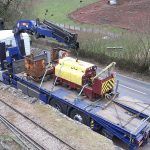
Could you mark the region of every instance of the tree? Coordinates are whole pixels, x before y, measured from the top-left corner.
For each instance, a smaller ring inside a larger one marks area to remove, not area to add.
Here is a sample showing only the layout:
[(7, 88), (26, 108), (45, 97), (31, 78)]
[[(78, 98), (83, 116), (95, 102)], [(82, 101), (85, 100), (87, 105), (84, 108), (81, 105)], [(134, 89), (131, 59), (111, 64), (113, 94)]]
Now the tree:
[(0, 18), (3, 18), (7, 28), (12, 28), (16, 21), (16, 20), (27, 17), (27, 15), (29, 16), (30, 14), (26, 12), (30, 12), (30, 8), (26, 6), (29, 6), (29, 2), (30, 4), (32, 0), (25, 1), (23, 0), (0, 0)]

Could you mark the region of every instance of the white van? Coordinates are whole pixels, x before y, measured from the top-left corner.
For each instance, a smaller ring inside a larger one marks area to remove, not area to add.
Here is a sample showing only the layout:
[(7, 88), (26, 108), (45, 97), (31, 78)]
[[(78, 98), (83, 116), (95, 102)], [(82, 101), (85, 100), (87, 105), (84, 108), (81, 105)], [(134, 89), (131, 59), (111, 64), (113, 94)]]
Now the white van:
[[(16, 46), (16, 42), (14, 36), (14, 32), (13, 34), (12, 30), (0, 30), (0, 42), (5, 42), (6, 45), (12, 45), (10, 46), (15, 47)], [(27, 33), (23, 33), (21, 34), (22, 38), (23, 40), (24, 38), (24, 42), (26, 55), (30, 55), (30, 38), (28, 34)]]

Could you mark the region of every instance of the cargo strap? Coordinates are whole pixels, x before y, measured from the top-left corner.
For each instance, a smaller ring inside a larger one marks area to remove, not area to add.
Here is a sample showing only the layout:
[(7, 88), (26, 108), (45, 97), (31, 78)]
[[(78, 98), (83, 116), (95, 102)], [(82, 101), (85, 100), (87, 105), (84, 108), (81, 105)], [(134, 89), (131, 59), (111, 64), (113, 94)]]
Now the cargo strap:
[(88, 84), (84, 84), (86, 85), (83, 85), (81, 90), (78, 95), (78, 97), (81, 95), (84, 89), (84, 88), (88, 86)]
[(82, 93), (84, 89), (84, 88), (88, 86), (88, 84), (86, 84), (82, 86), (82, 88), (79, 93), (75, 99), (75, 103), (77, 101), (79, 97)]
[(140, 112), (136, 114), (129, 119), (126, 124), (123, 125), (123, 127), (124, 127), (130, 123), (133, 119), (137, 117), (143, 112), (150, 107), (150, 105), (149, 105), (146, 107)]
[(49, 68), (53, 66), (52, 65), (51, 63), (47, 65), (46, 68), (45, 72), (43, 76), (40, 84), (40, 88), (41, 88), (45, 77)]

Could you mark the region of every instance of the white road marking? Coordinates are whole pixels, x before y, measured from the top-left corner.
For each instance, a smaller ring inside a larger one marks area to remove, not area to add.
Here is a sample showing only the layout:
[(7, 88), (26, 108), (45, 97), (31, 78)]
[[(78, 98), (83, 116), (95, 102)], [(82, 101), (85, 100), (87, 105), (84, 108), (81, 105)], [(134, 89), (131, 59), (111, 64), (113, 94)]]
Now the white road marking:
[(147, 84), (146, 85), (150, 86), (150, 83), (148, 83), (144, 81), (137, 79), (136, 79), (132, 77), (127, 76), (117, 73), (118, 76), (121, 76), (125, 78), (139, 82), (143, 84)]
[[(150, 83), (148, 83), (145, 81), (139, 80), (141, 79), (136, 79), (132, 77), (127, 76), (119, 73), (117, 73), (116, 76), (120, 77), (118, 76), (122, 77), (132, 80), (133, 80), (140, 83), (145, 84), (149, 86), (150, 86)], [(103, 69), (98, 67), (99, 70), (101, 70)]]
[(119, 84), (119, 86), (121, 86), (131, 90), (142, 94), (145, 95), (149, 95), (145, 93), (135, 89), (129, 87), (122, 84)]

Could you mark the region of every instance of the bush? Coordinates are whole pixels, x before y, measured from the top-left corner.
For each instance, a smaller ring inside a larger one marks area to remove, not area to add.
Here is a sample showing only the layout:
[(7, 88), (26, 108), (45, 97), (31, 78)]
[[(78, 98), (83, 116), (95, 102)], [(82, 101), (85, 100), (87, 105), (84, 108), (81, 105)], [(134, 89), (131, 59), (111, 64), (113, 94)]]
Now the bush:
[(10, 29), (14, 28), (13, 27), (16, 23), (16, 21), (22, 18), (29, 18), (27, 19), (31, 18), (32, 15), (33, 17), (32, 9), (30, 5), (32, 4), (32, 0), (24, 1), (26, 0), (1, 0), (0, 3), (0, 18), (3, 18), (5, 23), (6, 28)]
[(124, 33), (117, 38), (105, 37), (101, 36), (100, 34), (90, 33), (79, 33), (80, 50), (79, 52), (80, 56), (88, 58), (93, 59), (98, 62), (103, 64), (107, 64), (113, 61), (117, 61), (117, 66), (123, 70), (127, 70), (134, 71), (142, 73), (147, 73), (149, 72), (150, 60), (150, 56), (149, 52), (150, 48), (150, 35), (148, 35), (148, 36), (143, 33), (137, 33), (133, 32), (135, 33)]

